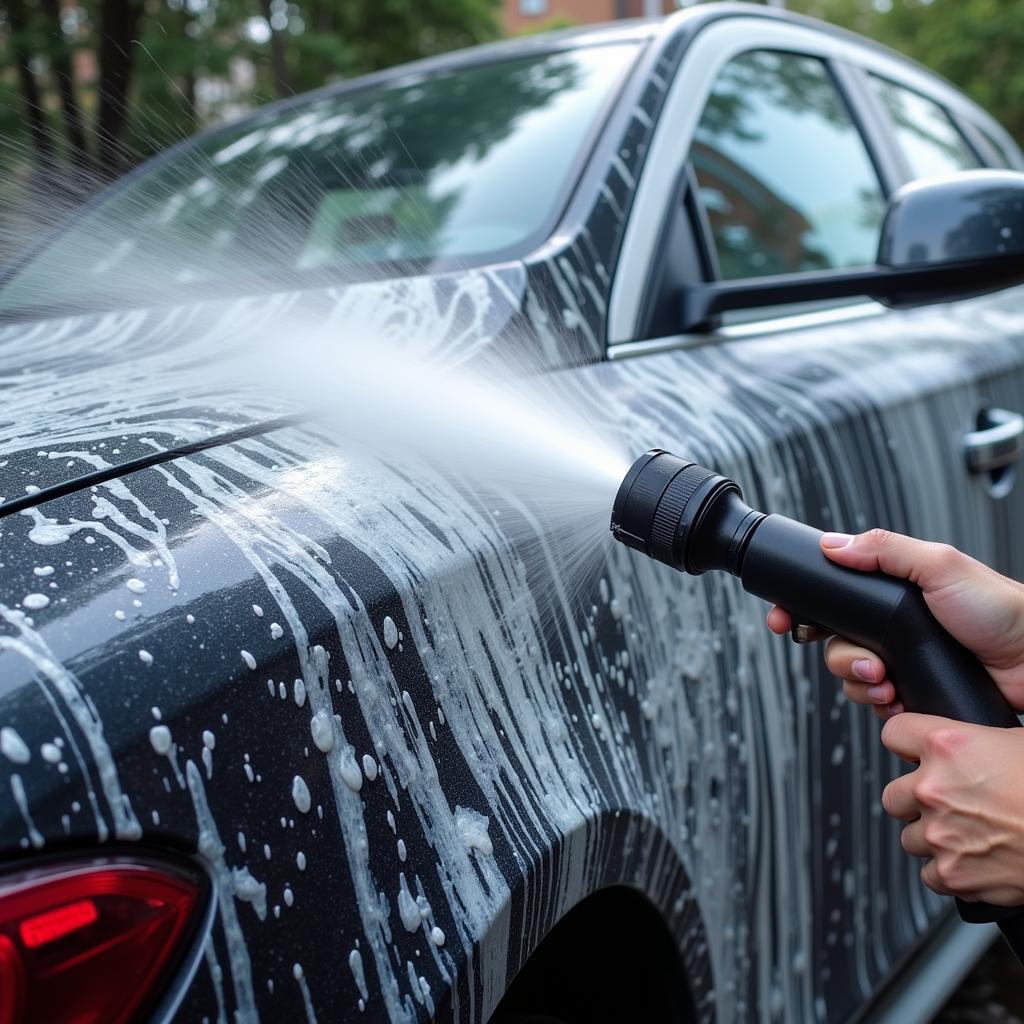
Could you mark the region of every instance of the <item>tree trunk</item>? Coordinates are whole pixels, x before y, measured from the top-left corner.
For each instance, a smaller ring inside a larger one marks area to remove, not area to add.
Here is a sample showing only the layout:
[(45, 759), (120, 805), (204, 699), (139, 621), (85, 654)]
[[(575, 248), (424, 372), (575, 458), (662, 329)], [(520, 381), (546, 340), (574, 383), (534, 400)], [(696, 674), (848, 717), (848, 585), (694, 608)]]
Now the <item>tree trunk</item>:
[(97, 154), (100, 170), (112, 177), (116, 176), (127, 164), (122, 143), (122, 135), (127, 119), (127, 108), (133, 61), (133, 47), (140, 9), (130, 0), (102, 0), (100, 23), (99, 69), (99, 101)]
[(59, 0), (42, 0), (41, 7), (51, 27), (51, 34), (57, 42), (52, 56), (52, 65), (57, 82), (71, 162), (79, 170), (88, 170), (91, 162), (84, 131), (82, 115), (75, 93), (70, 50), (66, 42), (60, 19)]
[[(198, 113), (196, 107), (197, 64), (190, 61), (180, 79), (174, 83), (184, 102), (180, 124), (183, 138), (192, 135), (198, 128)], [(178, 18), (178, 30), (182, 40), (193, 40), (189, 30), (194, 23), (198, 26), (188, 9), (188, 5), (183, 3)]]
[(293, 91), (289, 85), (283, 34), (272, 27), (272, 20), (271, 0), (262, 0), (263, 14), (271, 28), (271, 36), (270, 41), (272, 69), (276, 94), (280, 97), (291, 96)]
[(42, 105), (41, 93), (30, 63), (30, 54), (23, 49), (23, 37), (27, 27), (27, 14), (22, 0), (8, 0), (7, 13), (12, 41), (12, 47), (15, 53), (19, 86), (24, 106), (28, 133), (34, 149), (36, 163), (45, 170), (52, 169), (54, 154), (53, 142)]

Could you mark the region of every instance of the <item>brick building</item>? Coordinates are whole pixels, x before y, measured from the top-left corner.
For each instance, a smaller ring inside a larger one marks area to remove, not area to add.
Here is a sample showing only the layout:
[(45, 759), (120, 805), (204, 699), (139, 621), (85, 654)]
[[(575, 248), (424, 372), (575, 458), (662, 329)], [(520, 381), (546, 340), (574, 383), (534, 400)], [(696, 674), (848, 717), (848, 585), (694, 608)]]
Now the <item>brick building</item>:
[(502, 21), (507, 34), (514, 34), (539, 28), (552, 19), (566, 20), (576, 24), (590, 24), (626, 18), (667, 14), (686, 4), (675, 0), (503, 0)]

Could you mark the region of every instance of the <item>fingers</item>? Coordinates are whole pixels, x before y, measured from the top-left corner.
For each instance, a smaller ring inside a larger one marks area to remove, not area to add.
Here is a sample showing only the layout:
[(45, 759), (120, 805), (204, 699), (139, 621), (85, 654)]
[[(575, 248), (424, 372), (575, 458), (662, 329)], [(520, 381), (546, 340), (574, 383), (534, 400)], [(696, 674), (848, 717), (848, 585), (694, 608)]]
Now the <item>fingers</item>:
[[(842, 638), (833, 636), (826, 641), (825, 660), (829, 671), (843, 679), (844, 693), (852, 702), (872, 707), (877, 717), (884, 722), (894, 715), (904, 713), (903, 705), (896, 700), (896, 694), (892, 683), (885, 679), (885, 666), (873, 653), (857, 646)], [(792, 617), (785, 609), (775, 606), (769, 612), (766, 619), (769, 629), (776, 634), (785, 635), (792, 627)]]
[(979, 563), (948, 545), (924, 541), (880, 529), (875, 529), (856, 535), (825, 533), (821, 539), (822, 550), (832, 560), (840, 564), (863, 571), (880, 570), (890, 575), (914, 581), (925, 591), (938, 589), (974, 570), (984, 568)]
[(843, 679), (843, 690), (848, 699), (856, 703), (871, 706), (887, 705), (892, 703), (896, 696), (893, 684), (885, 679), (885, 667), (879, 658), (872, 653), (840, 637), (832, 637), (826, 642), (825, 661), (830, 672)]
[(841, 637), (833, 636), (826, 642), (825, 657), (826, 665), (833, 674), (845, 679), (871, 685), (881, 683), (885, 677), (885, 667), (879, 658), (871, 652)]
[(766, 619), (769, 629), (773, 632), (777, 634), (783, 635), (789, 632), (792, 627), (792, 619), (788, 612), (778, 606), (774, 606), (769, 612)]
[(902, 703), (897, 700), (887, 705), (877, 706), (873, 708), (874, 713), (878, 719), (884, 723), (894, 717), (905, 713), (905, 708)]
[[(891, 751), (910, 763), (919, 762), (930, 743), (932, 735), (942, 732), (949, 733), (951, 726), (954, 732), (958, 725), (962, 729), (964, 725), (939, 716), (911, 713), (888, 720), (882, 731), (881, 738), (884, 745)], [(936, 743), (940, 738), (936, 735)]]
[(914, 787), (917, 781), (914, 771), (899, 777), (888, 784), (882, 792), (882, 805), (887, 814), (900, 820), (913, 821), (918, 818), (922, 810), (914, 794)]
[(933, 891), (942, 896), (950, 896), (954, 894), (943, 885), (938, 873), (936, 862), (933, 858), (927, 862), (922, 868), (920, 874), (921, 879), (924, 884)]
[(905, 852), (914, 857), (929, 858), (933, 855), (924, 838), (924, 823), (920, 820), (916, 820), (907, 825), (901, 832), (901, 844)]

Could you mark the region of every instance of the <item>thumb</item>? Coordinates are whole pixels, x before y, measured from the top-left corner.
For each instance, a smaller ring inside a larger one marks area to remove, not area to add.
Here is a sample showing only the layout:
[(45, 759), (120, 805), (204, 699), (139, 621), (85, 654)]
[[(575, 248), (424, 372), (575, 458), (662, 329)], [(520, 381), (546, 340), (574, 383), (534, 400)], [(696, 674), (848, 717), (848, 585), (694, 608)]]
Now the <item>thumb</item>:
[(864, 571), (880, 570), (888, 575), (910, 580), (927, 592), (937, 590), (962, 577), (973, 560), (949, 545), (923, 541), (881, 529), (873, 529), (857, 535), (826, 533), (821, 538), (821, 548), (831, 560), (848, 567)]

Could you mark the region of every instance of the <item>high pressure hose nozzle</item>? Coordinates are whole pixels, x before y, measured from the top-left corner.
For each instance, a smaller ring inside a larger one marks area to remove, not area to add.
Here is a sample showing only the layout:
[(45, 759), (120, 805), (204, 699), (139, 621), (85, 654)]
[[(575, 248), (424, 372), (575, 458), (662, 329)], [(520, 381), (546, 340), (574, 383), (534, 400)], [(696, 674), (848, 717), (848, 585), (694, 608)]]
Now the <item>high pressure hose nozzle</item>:
[(746, 543), (765, 515), (752, 509), (743, 502), (740, 490), (735, 483), (706, 468), (683, 460), (661, 449), (653, 449), (638, 459), (629, 470), (618, 491), (613, 508), (611, 530), (617, 540), (677, 569), (696, 575), (710, 569), (723, 569), (739, 576)]
[[(788, 610), (795, 624), (843, 636), (881, 656), (905, 709), (989, 726), (1016, 727), (1021, 723), (980, 662), (936, 622), (916, 584), (877, 572), (859, 572), (831, 562), (820, 549), (821, 531), (782, 516), (762, 513), (746, 505), (736, 484), (711, 470), (683, 460), (663, 450), (654, 448), (636, 460), (621, 483), (613, 506), (611, 530), (618, 541), (676, 569), (695, 575), (717, 568), (739, 577), (745, 590)], [(1018, 957), (1024, 964), (1024, 910), (957, 902), (962, 918), (971, 921), (997, 921)]]

